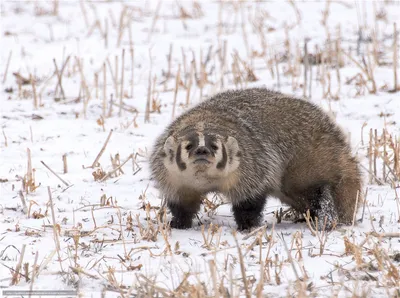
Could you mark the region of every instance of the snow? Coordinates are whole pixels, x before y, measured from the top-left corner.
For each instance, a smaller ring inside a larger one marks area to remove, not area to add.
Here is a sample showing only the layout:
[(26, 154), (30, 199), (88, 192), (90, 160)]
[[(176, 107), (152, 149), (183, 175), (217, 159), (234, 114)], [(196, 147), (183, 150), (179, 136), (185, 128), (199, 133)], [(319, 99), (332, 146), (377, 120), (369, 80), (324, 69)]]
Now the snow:
[[(288, 26), (292, 54), (303, 50), (304, 38), (310, 38), (309, 52), (314, 52), (314, 44), (323, 49), (327, 34), (321, 22), (326, 3), (322, 1), (294, 1), (302, 16), (299, 24), (292, 4), (281, 1), (223, 3), (222, 20), (226, 26), (218, 37), (219, 1), (198, 1), (204, 15), (193, 19), (180, 20), (178, 3), (193, 15), (193, 1), (162, 1), (158, 18), (154, 17), (159, 1), (59, 1), (58, 16), (50, 15), (54, 2), (30, 1), (1, 1), (1, 51), (0, 82), (5, 75), (8, 56), (12, 52), (6, 79), (1, 88), (0, 179), (8, 179), (0, 184), (0, 286), (4, 289), (30, 289), (31, 283), (22, 276), (17, 285), (10, 285), (13, 273), (19, 261), (22, 245), (27, 244), (22, 263), (29, 263), (29, 277), (32, 273), (36, 253), (41, 267), (33, 283), (33, 289), (77, 289), (81, 296), (96, 297), (105, 289), (106, 298), (121, 295), (118, 291), (132, 286), (132, 292), (145, 291), (144, 276), (169, 293), (185, 287), (185, 273), (191, 272), (186, 281), (200, 292), (201, 281), (211, 297), (213, 286), (213, 261), (216, 267), (216, 281), (222, 283), (232, 297), (245, 295), (238, 252), (232, 231), (236, 226), (229, 205), (222, 205), (212, 212), (200, 211), (199, 218), (204, 225), (204, 237), (196, 219), (193, 229), (165, 231), (166, 238), (159, 232), (153, 241), (139, 230), (151, 231), (159, 226), (155, 215), (161, 203), (158, 192), (149, 179), (147, 155), (156, 137), (172, 119), (176, 71), (179, 64), (184, 82), (182, 50), (186, 54), (187, 66), (186, 74), (190, 74), (190, 61), (195, 57), (198, 72), (211, 46), (213, 54), (226, 41), (226, 71), (231, 71), (234, 51), (253, 68), (258, 81), (246, 85), (279, 89), (276, 76), (272, 77), (267, 63), (273, 51), (280, 57), (285, 51), (285, 26)], [(320, 238), (313, 235), (305, 223), (294, 223), (286, 219), (278, 224), (273, 212), (282, 206), (278, 200), (270, 198), (264, 213), (264, 222), (269, 225), (261, 236), (261, 248), (254, 243), (258, 235), (236, 234), (243, 256), (248, 285), (253, 296), (260, 282), (263, 294), (279, 296), (307, 294), (321, 297), (358, 295), (365, 297), (386, 297), (394, 294), (400, 283), (389, 279), (389, 259), (384, 257), (384, 267), (378, 269), (376, 251), (392, 256), (400, 251), (400, 237), (378, 238), (370, 235), (365, 243), (366, 233), (400, 233), (399, 187), (368, 185), (368, 173), (364, 171), (368, 192), (364, 221), (353, 226), (341, 227), (328, 235), (324, 251), (320, 256)], [(381, 132), (384, 127), (394, 136), (400, 136), (400, 93), (391, 93), (379, 88), (393, 88), (393, 69), (392, 63), (393, 22), (400, 18), (399, 2), (345, 2), (335, 1), (330, 4), (327, 26), (334, 41), (340, 24), (343, 49), (353, 48), (352, 55), (358, 61), (362, 60), (355, 52), (360, 24), (364, 27), (364, 35), (370, 36), (377, 23), (382, 60), (388, 63), (373, 69), (378, 90), (377, 94), (362, 93), (356, 97), (356, 83), (344, 84), (346, 80), (361, 72), (357, 66), (347, 59), (341, 73), (339, 100), (322, 98), (323, 88), (316, 80), (317, 66), (313, 66), (312, 100), (333, 114), (338, 123), (349, 133), (354, 152), (368, 169), (367, 147), (370, 127)], [(104, 119), (104, 129), (96, 122), (102, 115), (103, 81), (103, 62), (107, 68), (107, 105), (111, 94), (117, 103), (112, 77), (115, 73), (115, 56), (119, 58), (118, 77), (120, 90), (122, 49), (125, 49), (124, 86), (124, 103), (138, 110), (138, 114), (123, 111), (120, 118), (116, 105), (111, 116)], [(105, 173), (113, 169), (109, 157), (119, 153), (121, 163), (133, 153), (136, 157), (136, 166), (130, 161), (122, 168), (124, 173), (101, 182), (94, 180), (92, 165), (112, 128), (112, 135), (99, 162)], [(216, 84), (206, 84), (203, 90), (204, 98), (226, 88), (236, 88), (231, 72), (224, 76), (224, 87), (220, 86), (221, 62), (214, 54), (205, 70), (210, 72), (215, 67), (208, 80)], [(27, 173), (27, 148), (30, 148), (37, 190), (23, 194), (30, 209), (31, 219), (23, 213), (19, 193), (22, 188), (21, 178)], [(131, 26), (134, 55), (134, 95), (131, 99), (131, 66), (129, 30), (125, 30), (118, 47), (120, 13), (127, 7), (134, 8)], [(161, 113), (151, 112), (149, 122), (145, 121), (148, 81), (150, 71), (152, 80), (156, 76), (156, 91), (153, 95), (160, 103)], [(299, 85), (292, 90), (292, 76), (283, 74), (289, 63), (284, 60), (280, 64), (280, 91), (301, 97), (304, 89)], [(59, 70), (68, 56), (70, 60), (64, 72), (62, 85), (66, 96), (65, 100), (55, 101), (56, 76), (52, 77), (55, 59)], [(21, 96), (13, 73), (35, 77), (40, 106), (34, 109), (31, 84), (22, 85)], [(249, 58), (244, 37), (248, 40), (248, 51), (262, 52), (261, 39), (251, 23), (262, 19), (268, 52), (260, 58)], [(60, 260), (57, 251), (47, 187), (51, 190), (56, 223), (59, 230)], [(345, 237), (352, 243), (363, 244), (360, 248), (362, 263), (358, 264), (356, 253), (346, 253)], [(185, 111), (186, 89), (179, 88), (175, 116)], [(80, 86), (84, 76), (91, 98), (84, 113), (85, 98), (76, 100), (85, 90)], [(99, 29), (89, 30), (97, 19), (103, 29), (108, 22), (108, 48)], [(190, 106), (200, 101), (200, 88), (193, 84), (190, 96)], [(168, 66), (170, 43), (173, 47), (171, 62), (171, 79), (163, 85)], [(338, 87), (335, 69), (330, 69), (332, 93), (336, 94)], [(374, 7), (377, 12), (384, 11), (386, 17), (375, 24)], [(68, 187), (46, 168), (41, 160), (67, 182)], [(96, 98), (95, 73), (99, 74), (99, 98)], [(67, 154), (68, 172), (64, 175), (62, 159)], [(266, 262), (264, 281), (260, 281), (260, 268)], [(364, 54), (373, 43), (361, 43), (361, 50)], [(295, 81), (303, 84), (303, 68)], [(110, 199), (106, 206), (100, 204), (103, 195)], [(76, 274), (70, 268), (80, 268), (86, 273)], [(285, 241), (293, 259), (293, 267), (285, 247)], [(296, 283), (296, 273), (302, 277), (302, 283)], [(390, 259), (392, 264), (399, 270), (399, 263)], [(34, 211), (44, 216), (31, 218)], [(362, 207), (355, 218), (361, 219)], [(301, 247), (297, 251), (294, 238)], [(80, 74), (78, 60), (83, 68)], [(33, 115), (43, 117), (39, 121)], [(152, 209), (146, 213), (146, 205)], [(112, 67), (111, 74), (107, 59)]]

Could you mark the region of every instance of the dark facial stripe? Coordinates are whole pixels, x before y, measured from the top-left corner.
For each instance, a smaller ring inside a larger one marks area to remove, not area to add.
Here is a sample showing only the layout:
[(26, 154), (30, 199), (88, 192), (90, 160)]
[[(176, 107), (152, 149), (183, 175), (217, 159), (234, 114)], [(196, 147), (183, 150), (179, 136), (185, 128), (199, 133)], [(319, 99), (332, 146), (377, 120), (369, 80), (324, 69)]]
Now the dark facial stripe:
[(227, 163), (227, 157), (228, 159), (226, 149), (224, 144), (222, 144), (222, 159), (217, 165), (217, 169), (220, 169), (221, 170), (225, 168)]
[(182, 171), (184, 171), (186, 168), (186, 164), (182, 161), (181, 156), (181, 145), (180, 143), (177, 149), (176, 158), (176, 162), (178, 166), (178, 168)]
[(188, 152), (190, 157), (193, 153), (195, 151), (198, 146), (199, 141), (196, 133), (192, 133), (188, 135), (186, 139), (192, 146), (190, 147), (192, 147)]
[(205, 135), (204, 137), (205, 141), (205, 145), (210, 151), (213, 157), (214, 155), (215, 157), (215, 154), (216, 150), (213, 150), (211, 147), (211, 145), (216, 143), (217, 140), (215, 136), (213, 135)]

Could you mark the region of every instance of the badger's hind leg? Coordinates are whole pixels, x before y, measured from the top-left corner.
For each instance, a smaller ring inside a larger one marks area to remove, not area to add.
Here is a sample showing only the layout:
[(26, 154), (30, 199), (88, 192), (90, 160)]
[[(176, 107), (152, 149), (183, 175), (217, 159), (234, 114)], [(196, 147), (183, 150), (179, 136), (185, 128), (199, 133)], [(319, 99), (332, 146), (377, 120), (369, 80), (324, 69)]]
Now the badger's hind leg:
[(310, 215), (314, 221), (316, 216), (318, 219), (318, 230), (330, 230), (339, 222), (339, 217), (337, 207), (335, 203), (334, 194), (333, 190), (331, 185), (327, 184), (319, 184), (310, 187), (300, 195), (306, 200), (308, 207), (309, 205)]
[(179, 194), (178, 199), (172, 200), (167, 200), (167, 205), (172, 215), (172, 219), (169, 225), (173, 228), (180, 229), (186, 229), (191, 228), (192, 224), (193, 218), (200, 208), (201, 202), (201, 196), (192, 194), (185, 194), (187, 195)]
[(237, 201), (232, 205), (232, 208), (235, 220), (238, 227), (238, 230), (242, 231), (244, 230), (248, 230), (254, 227), (259, 226), (262, 219), (262, 214), (266, 201), (266, 196), (259, 196), (255, 198), (249, 198), (245, 200)]

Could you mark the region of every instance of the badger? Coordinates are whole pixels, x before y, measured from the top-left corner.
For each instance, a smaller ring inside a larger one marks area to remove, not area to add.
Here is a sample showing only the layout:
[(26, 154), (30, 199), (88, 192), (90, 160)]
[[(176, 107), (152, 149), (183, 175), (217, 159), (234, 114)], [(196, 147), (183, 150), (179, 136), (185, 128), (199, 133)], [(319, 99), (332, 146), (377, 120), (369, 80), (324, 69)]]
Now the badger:
[(261, 224), (263, 211), (267, 198), (271, 196), (276, 197), (302, 214), (309, 211), (313, 219), (318, 218), (319, 228), (330, 229), (338, 224), (347, 224), (351, 223), (361, 195), (362, 179), (358, 161), (352, 153), (350, 144), (342, 130), (329, 115), (316, 105), (308, 101), (263, 88), (250, 88), (246, 89), (223, 91), (203, 101), (184, 112), (169, 124), (166, 128), (156, 139), (149, 158), (151, 177), (163, 197), (172, 215), (170, 227), (180, 229), (191, 228), (193, 218), (199, 210), (203, 199), (210, 193), (221, 193), (231, 204), (234, 217), (238, 230), (249, 230)]

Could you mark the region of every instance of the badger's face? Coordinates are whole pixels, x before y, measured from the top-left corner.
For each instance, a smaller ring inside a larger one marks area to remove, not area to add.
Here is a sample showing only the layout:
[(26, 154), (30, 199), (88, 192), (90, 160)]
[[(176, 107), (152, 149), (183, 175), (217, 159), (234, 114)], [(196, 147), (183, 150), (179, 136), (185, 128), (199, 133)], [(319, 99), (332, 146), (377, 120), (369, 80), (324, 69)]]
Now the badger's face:
[(222, 178), (229, 176), (232, 172), (236, 170), (239, 165), (240, 159), (240, 154), (237, 140), (233, 137), (225, 137), (215, 134), (200, 132), (191, 132), (179, 137), (170, 136), (166, 141), (164, 145), (164, 150), (166, 155), (165, 160), (166, 167), (170, 174), (180, 178), (183, 183), (187, 182), (204, 186), (211, 185)]

